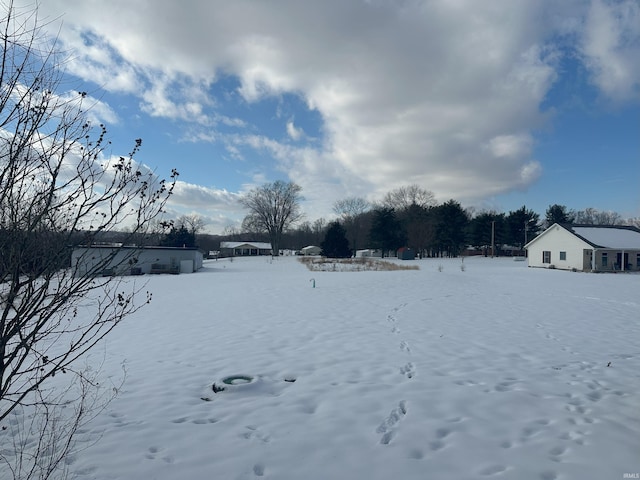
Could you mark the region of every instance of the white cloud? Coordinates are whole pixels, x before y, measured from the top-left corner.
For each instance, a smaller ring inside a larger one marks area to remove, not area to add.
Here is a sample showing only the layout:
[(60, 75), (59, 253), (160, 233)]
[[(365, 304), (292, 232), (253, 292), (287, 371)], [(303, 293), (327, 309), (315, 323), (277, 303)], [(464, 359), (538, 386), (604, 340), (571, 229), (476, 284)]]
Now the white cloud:
[[(466, 203), (531, 185), (540, 177), (542, 166), (532, 156), (535, 147), (532, 132), (547, 120), (540, 107), (559, 74), (561, 51), (554, 44), (559, 37), (577, 39), (579, 49), (596, 85), (607, 95), (621, 100), (638, 96), (640, 7), (634, 0), (616, 2), (568, 0), (563, 2), (515, 1), (351, 2), (328, 0), (322, 2), (276, 1), (192, 1), (189, 6), (170, 0), (157, 0), (151, 8), (124, 0), (109, 1), (109, 6), (84, 0), (50, 0), (40, 7), (56, 13), (65, 12), (64, 22), (76, 28), (62, 38), (81, 50), (73, 69), (81, 77), (140, 96), (142, 109), (150, 115), (211, 125), (221, 122), (242, 128), (249, 125), (241, 119), (216, 116), (209, 90), (222, 73), (239, 79), (238, 93), (249, 103), (286, 92), (300, 96), (323, 119), (321, 143), (302, 143), (306, 138), (300, 118), (286, 123), (287, 133), (299, 148), (282, 145), (272, 138), (238, 135), (222, 139), (233, 158), (241, 158), (240, 146), (269, 152), (281, 170), (303, 186), (306, 197), (321, 201), (329, 195), (360, 194), (374, 198), (397, 186), (416, 183), (435, 192), (439, 199), (456, 198)], [(194, 135), (192, 139), (221, 139), (220, 135)]]
[(587, 66), (592, 71), (594, 83), (608, 96), (618, 101), (640, 100), (640, 15), (640, 4), (635, 0), (629, 0), (618, 2), (606, 2), (602, 0), (593, 0), (587, 15), (584, 29), (581, 33), (581, 41), (580, 50)]
[(532, 141), (531, 135), (527, 134), (521, 134), (519, 135), (502, 135), (492, 138), (489, 142), (488, 147), (492, 155), (497, 158), (522, 158), (527, 156), (531, 153)]
[(289, 120), (286, 125), (287, 133), (292, 140), (297, 141), (304, 137), (304, 130), (301, 128), (297, 128), (294, 123), (293, 120)]

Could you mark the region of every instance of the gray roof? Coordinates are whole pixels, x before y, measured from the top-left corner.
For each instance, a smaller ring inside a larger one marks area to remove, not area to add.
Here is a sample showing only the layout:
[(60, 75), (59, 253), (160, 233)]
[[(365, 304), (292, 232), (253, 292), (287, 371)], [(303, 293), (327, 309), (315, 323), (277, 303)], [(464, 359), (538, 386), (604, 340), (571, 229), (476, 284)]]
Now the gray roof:
[(640, 249), (640, 230), (633, 227), (625, 226), (606, 226), (584, 225), (564, 226), (593, 247), (601, 248), (620, 249)]
[(224, 241), (220, 243), (220, 248), (228, 248), (230, 249), (242, 247), (247, 248), (253, 248), (265, 250), (270, 250), (272, 246), (268, 243), (264, 242), (236, 242)]

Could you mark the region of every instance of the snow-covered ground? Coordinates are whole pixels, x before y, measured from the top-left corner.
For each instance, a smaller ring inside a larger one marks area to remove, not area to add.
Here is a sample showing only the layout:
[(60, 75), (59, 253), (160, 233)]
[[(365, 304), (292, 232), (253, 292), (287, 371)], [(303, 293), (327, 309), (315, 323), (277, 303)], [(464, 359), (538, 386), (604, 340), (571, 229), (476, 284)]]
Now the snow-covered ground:
[[(591, 274), (527, 268), (526, 263), (503, 259), (478, 258), (460, 259), (415, 260), (421, 270), (364, 272), (311, 272), (294, 258), (262, 258), (209, 261), (203, 270), (191, 275), (145, 277), (153, 302), (116, 329), (96, 352), (104, 374), (117, 380), (126, 367), (126, 382), (118, 397), (91, 425), (91, 435), (103, 434), (97, 443), (69, 459), (71, 471), (81, 479), (252, 479), (257, 477), (298, 480), (373, 479), (621, 479), (640, 472), (640, 274)], [(254, 377), (253, 383), (233, 385), (215, 394), (211, 385), (235, 373)]]

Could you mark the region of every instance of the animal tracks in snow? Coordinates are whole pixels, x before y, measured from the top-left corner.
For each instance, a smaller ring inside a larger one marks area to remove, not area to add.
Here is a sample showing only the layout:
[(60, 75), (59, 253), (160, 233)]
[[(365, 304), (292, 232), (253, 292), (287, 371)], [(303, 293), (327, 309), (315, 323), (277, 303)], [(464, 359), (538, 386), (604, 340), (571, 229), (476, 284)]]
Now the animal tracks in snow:
[[(386, 445), (390, 444), (397, 432), (397, 425), (400, 421), (407, 413), (407, 404), (406, 400), (400, 400), (397, 407), (393, 409), (376, 430), (381, 436), (379, 444)], [(402, 330), (399, 328), (397, 315), (408, 303), (402, 303), (392, 309), (390, 314), (387, 317), (387, 321), (392, 324), (391, 333), (398, 336)], [(416, 374), (416, 368), (413, 362), (409, 361), (399, 368), (400, 373), (408, 379), (412, 379)], [(399, 346), (401, 351), (410, 355), (411, 351), (409, 344), (406, 340), (401, 340)], [(415, 450), (410, 455), (411, 458), (422, 458), (423, 454), (420, 450)]]
[(400, 349), (405, 352), (410, 353), (411, 351), (409, 344), (405, 341), (401, 341), (400, 344)]
[(150, 446), (144, 456), (150, 460), (154, 460), (158, 457), (162, 459), (165, 463), (170, 464), (174, 463), (174, 457), (167, 455), (162, 455), (163, 449), (155, 446)]
[[(390, 314), (387, 315), (387, 321), (392, 324), (391, 332), (395, 335), (400, 335), (401, 331), (397, 315), (401, 310), (407, 306), (407, 303), (402, 303), (392, 309)], [(408, 362), (400, 368), (401, 374), (410, 379), (414, 377), (416, 373), (415, 365), (411, 362)], [(401, 351), (409, 354), (412, 352), (408, 341), (401, 339), (399, 345)]]
[(409, 362), (400, 368), (400, 372), (405, 376), (410, 379), (414, 377), (415, 375), (416, 370), (415, 369), (415, 365), (411, 362)]
[(379, 444), (388, 445), (394, 437), (396, 433), (396, 426), (407, 413), (407, 405), (405, 400), (399, 401), (398, 407), (394, 408), (377, 429), (376, 432), (382, 435)]
[(242, 438), (249, 440), (255, 439), (263, 443), (269, 443), (271, 439), (270, 435), (263, 433), (258, 427), (251, 425), (245, 426), (245, 431), (241, 434)]

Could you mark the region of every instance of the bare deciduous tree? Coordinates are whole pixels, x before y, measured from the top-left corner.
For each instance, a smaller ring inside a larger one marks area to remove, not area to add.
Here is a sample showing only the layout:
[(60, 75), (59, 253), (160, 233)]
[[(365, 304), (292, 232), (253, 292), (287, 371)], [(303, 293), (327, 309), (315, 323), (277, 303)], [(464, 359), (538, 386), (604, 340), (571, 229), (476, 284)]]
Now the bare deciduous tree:
[(250, 212), (243, 222), (243, 226), (253, 231), (264, 232), (268, 234), (274, 256), (278, 256), (283, 232), (291, 225), (303, 216), (300, 210), (301, 194), (300, 196), (301, 187), (292, 182), (277, 181), (272, 183), (265, 184), (250, 191), (242, 197), (240, 201)]
[(358, 247), (365, 237), (365, 230), (363, 226), (363, 215), (371, 209), (371, 204), (363, 198), (359, 197), (351, 197), (339, 200), (334, 203), (333, 208), (334, 213), (340, 216), (350, 242), (353, 253), (355, 255)]
[(433, 193), (417, 185), (412, 185), (400, 187), (386, 194), (382, 202), (384, 206), (391, 208), (399, 212), (406, 210), (412, 205), (416, 205), (425, 208), (435, 206), (436, 202)]
[(183, 226), (194, 236), (203, 231), (205, 225), (205, 221), (203, 217), (197, 214), (186, 214), (181, 216), (175, 221), (175, 225), (179, 226)]
[[(60, 94), (64, 60), (40, 29), (36, 10), (19, 10), (9, 1), (0, 20), (0, 224), (0, 423), (5, 433), (8, 425), (30, 425), (16, 433), (23, 439), (13, 444), (21, 451), (9, 452), (3, 448), (0, 457), (0, 478), (48, 478), (60, 465), (71, 446), (79, 425), (94, 411), (89, 390), (98, 386), (84, 368), (78, 368), (78, 362), (128, 315), (136, 311), (152, 298), (143, 286), (125, 278), (98, 276), (115, 261), (132, 262), (136, 251), (115, 246), (87, 271), (82, 258), (70, 266), (70, 246), (95, 244), (108, 232), (127, 226), (128, 235), (122, 243), (138, 236), (161, 212), (173, 187), (133, 160), (141, 145), (140, 139), (126, 156), (110, 156), (105, 126), (94, 127), (87, 119), (86, 109), (89, 98), (86, 93)], [(64, 425), (59, 424), (61, 404), (73, 413)], [(35, 419), (26, 423), (15, 420), (22, 415), (22, 419)]]
[(601, 211), (591, 207), (584, 210), (574, 212), (574, 223), (579, 224), (604, 225), (618, 225), (622, 223), (622, 216), (616, 212), (610, 211)]
[(625, 225), (632, 226), (636, 228), (640, 228), (640, 217), (629, 217), (631, 218), (627, 218), (624, 222)]

